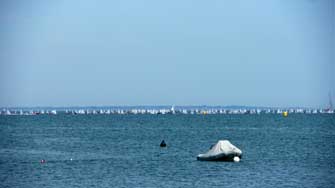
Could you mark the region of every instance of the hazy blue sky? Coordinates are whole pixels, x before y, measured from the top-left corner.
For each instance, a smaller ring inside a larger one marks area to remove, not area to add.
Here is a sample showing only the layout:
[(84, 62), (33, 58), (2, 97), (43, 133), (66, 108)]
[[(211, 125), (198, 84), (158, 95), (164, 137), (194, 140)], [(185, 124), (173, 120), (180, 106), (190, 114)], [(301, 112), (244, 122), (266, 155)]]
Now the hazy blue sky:
[(157, 0), (131, 1), (126, 0), (114, 1), (71, 1), (67, 0), (47, 1), (13, 1), (0, 1), (0, 106), (62, 106), (85, 105), (155, 105), (160, 104), (173, 105), (235, 105), (327, 107), (328, 103), (328, 93), (331, 89), (334, 101), (335, 92), (335, 0), (219, 0), (215, 1), (177, 0), (161, 1)]

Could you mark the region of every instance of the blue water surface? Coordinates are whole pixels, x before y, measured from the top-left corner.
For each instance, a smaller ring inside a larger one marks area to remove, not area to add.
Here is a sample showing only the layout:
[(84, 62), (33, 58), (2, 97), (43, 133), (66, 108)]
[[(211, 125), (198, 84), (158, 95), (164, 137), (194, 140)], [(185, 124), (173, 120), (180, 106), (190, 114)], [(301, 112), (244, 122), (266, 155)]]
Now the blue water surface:
[[(254, 115), (71, 115), (61, 114), (59, 115), (15, 116), (0, 116), (0, 187), (121, 187), (274, 187), (335, 187), (335, 116), (331, 114), (293, 114), (285, 118), (279, 115), (270, 114)], [(243, 151), (243, 158), (239, 163), (223, 162), (211, 162), (197, 161), (196, 156), (207, 151), (209, 147), (221, 139), (227, 139)], [(160, 148), (159, 144), (164, 139), (167, 144), (167, 148)]]

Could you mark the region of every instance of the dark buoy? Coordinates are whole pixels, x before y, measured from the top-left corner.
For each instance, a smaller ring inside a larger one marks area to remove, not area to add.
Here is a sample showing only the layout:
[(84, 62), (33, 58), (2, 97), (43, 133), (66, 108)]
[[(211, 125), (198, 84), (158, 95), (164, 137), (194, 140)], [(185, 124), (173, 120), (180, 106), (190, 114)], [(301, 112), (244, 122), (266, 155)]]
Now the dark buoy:
[(166, 147), (166, 144), (164, 140), (163, 139), (160, 145), (160, 147)]

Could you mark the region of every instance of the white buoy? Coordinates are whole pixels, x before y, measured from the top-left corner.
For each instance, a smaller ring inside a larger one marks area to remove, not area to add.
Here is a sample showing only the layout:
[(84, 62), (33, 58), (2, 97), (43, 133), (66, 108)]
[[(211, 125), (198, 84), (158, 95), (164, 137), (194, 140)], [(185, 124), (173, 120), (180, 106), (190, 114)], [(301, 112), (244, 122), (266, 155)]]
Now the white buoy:
[(237, 156), (236, 156), (233, 158), (234, 162), (239, 162), (240, 160), (241, 159)]
[(74, 159), (70, 158), (71, 161)]

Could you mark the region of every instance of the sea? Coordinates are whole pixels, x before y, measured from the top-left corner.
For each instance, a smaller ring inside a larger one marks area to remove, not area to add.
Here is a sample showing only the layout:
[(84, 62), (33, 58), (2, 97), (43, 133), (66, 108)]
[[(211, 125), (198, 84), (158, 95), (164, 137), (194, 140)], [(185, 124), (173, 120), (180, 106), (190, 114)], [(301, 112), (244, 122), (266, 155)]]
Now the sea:
[[(335, 187), (335, 114), (291, 114), (287, 117), (277, 114), (239, 114), (187, 115), (178, 114), (152, 115), (116, 114), (76, 115), (58, 114), (60, 115), (0, 116), (0, 188), (8, 188), (20, 187), (24, 188), (99, 187), (172, 187), (235, 187), (312, 187)], [(198, 154), (207, 152), (211, 146), (219, 140), (228, 140), (244, 152), (240, 162), (218, 162), (198, 161), (196, 158)], [(161, 149), (160, 144), (163, 139), (168, 146)]]

